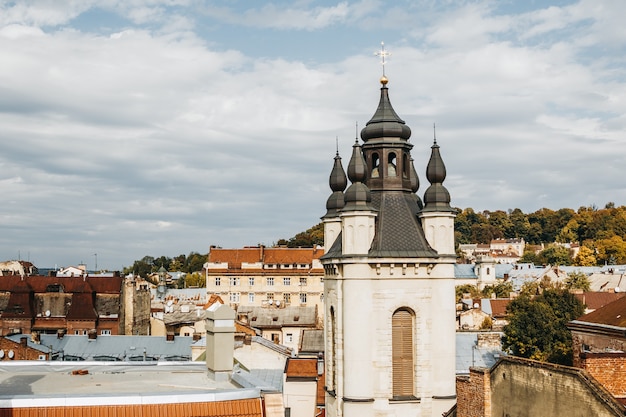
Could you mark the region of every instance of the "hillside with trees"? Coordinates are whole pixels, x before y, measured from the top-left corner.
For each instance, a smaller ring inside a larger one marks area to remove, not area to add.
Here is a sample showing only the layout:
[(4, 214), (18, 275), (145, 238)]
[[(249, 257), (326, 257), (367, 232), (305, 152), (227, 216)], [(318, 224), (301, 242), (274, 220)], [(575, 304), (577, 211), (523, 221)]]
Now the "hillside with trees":
[(572, 259), (567, 248), (558, 245), (548, 246), (540, 253), (531, 250), (523, 256), (522, 261), (527, 262), (566, 265), (572, 264), (586, 266), (609, 264), (626, 264), (626, 206), (616, 207), (614, 203), (607, 203), (603, 209), (593, 207), (581, 207), (576, 211), (567, 207), (555, 211), (547, 208), (543, 208), (527, 215), (519, 209), (476, 212), (471, 208), (460, 210), (455, 220), (455, 239), (457, 244), (470, 243), (489, 243), (492, 239), (505, 238), (523, 238), (529, 245), (549, 244), (554, 242), (563, 243), (577, 242), (581, 246), (578, 256)]

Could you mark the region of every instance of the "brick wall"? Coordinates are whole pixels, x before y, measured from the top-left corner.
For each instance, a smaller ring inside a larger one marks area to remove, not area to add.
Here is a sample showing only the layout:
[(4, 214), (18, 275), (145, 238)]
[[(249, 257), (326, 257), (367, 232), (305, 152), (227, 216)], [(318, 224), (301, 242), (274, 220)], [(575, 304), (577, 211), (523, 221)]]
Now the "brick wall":
[(588, 372), (614, 396), (618, 397), (622, 397), (626, 396), (626, 353), (620, 352), (618, 353), (582, 353), (579, 358), (580, 362), (580, 367)]
[[(30, 360), (38, 360), (40, 355), (45, 354), (38, 350), (28, 347), (25, 343), (25, 341), (21, 343), (17, 343), (9, 339), (3, 338), (5, 337), (0, 337), (0, 348), (4, 353), (0, 359), (0, 361)], [(9, 358), (11, 350), (13, 353), (13, 358)]]
[(458, 376), (456, 381), (457, 399), (457, 417), (491, 417), (491, 399), (490, 376), (489, 369), (483, 368), (470, 368), (470, 376)]

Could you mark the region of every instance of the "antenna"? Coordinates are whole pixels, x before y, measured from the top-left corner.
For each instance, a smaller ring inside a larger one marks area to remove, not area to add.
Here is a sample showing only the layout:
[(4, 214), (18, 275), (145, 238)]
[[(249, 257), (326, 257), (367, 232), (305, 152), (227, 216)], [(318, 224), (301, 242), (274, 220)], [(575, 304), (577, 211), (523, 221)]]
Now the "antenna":
[(433, 130), (434, 144), (437, 144), (436, 137), (436, 127), (434, 122), (433, 125)]

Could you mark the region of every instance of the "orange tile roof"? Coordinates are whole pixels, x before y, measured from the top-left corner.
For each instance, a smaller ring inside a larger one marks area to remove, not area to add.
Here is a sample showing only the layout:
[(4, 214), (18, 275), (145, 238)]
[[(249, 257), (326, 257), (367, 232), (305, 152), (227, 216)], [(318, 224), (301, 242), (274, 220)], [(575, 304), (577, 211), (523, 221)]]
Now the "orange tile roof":
[(492, 299), (490, 300), (491, 306), (492, 317), (505, 317), (506, 315), (506, 308), (511, 301), (510, 299)]
[(236, 267), (240, 267), (242, 263), (251, 263), (262, 262), (268, 264), (311, 264), (313, 259), (319, 259), (323, 254), (323, 249), (311, 248), (265, 248), (255, 247), (253, 248), (230, 249), (212, 248), (209, 253), (209, 257), (208, 261), (211, 263), (227, 263)]
[(0, 415), (10, 415), (16, 417), (24, 417), (36, 415), (45, 415), (51, 417), (74, 415), (72, 416), (111, 416), (115, 415), (124, 416), (157, 416), (180, 417), (205, 416), (220, 417), (263, 417), (263, 410), (260, 398), (227, 401), (178, 403), (158, 404), (128, 404), (97, 406), (62, 406), (11, 408), (0, 408)]
[(285, 371), (287, 378), (317, 378), (318, 375), (317, 370), (317, 359), (313, 358), (288, 358), (286, 364)]
[(252, 336), (256, 336), (256, 334), (255, 330), (251, 328), (251, 327), (241, 323), (241, 322), (236, 321), (235, 324), (235, 329), (236, 333), (244, 333)]

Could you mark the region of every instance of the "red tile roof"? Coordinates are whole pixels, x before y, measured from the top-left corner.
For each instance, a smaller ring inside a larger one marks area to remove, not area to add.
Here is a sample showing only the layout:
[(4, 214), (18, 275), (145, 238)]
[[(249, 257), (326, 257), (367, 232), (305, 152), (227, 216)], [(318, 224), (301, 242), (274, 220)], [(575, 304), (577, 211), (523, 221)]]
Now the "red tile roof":
[(626, 297), (622, 297), (598, 309), (579, 318), (578, 321), (614, 326), (623, 328), (626, 327)]
[(323, 250), (315, 248), (265, 248), (256, 247), (252, 248), (231, 249), (211, 248), (209, 253), (208, 262), (213, 263), (228, 263), (231, 268), (240, 268), (242, 263), (253, 263), (262, 262), (266, 264), (312, 264), (313, 259), (319, 259), (323, 254)]
[(576, 298), (577, 298), (590, 310), (595, 310), (604, 306), (622, 297), (626, 296), (626, 293), (600, 292), (586, 292), (581, 294), (575, 294)]
[(313, 358), (288, 358), (285, 367), (285, 371), (287, 378), (318, 378), (317, 367), (317, 359)]
[(492, 317), (496, 318), (499, 317), (506, 317), (506, 308), (511, 301), (510, 299), (491, 299), (490, 301), (491, 305)]

